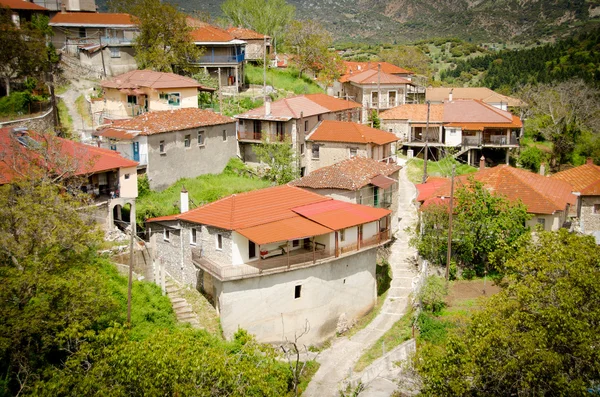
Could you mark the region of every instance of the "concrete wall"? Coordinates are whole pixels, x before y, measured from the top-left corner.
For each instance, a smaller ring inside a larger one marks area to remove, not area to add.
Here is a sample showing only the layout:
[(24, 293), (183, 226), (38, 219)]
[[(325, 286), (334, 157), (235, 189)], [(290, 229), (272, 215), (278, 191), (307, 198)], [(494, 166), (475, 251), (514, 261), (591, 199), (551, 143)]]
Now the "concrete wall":
[(454, 128), (446, 127), (445, 130), (445, 143), (449, 146), (457, 146), (462, 144), (462, 130), (459, 128)]
[(563, 212), (559, 212), (551, 215), (545, 214), (531, 214), (533, 215), (532, 219), (526, 221), (526, 226), (528, 226), (533, 230), (539, 224), (538, 220), (544, 220), (545, 225), (544, 230), (549, 231), (555, 231), (559, 229), (562, 225), (564, 221), (564, 217)]
[(95, 70), (102, 74), (106, 70), (107, 76), (116, 76), (138, 68), (134, 56), (134, 49), (129, 46), (113, 46), (104, 48), (101, 52), (88, 53), (82, 50), (79, 54), (79, 59), (82, 66)]
[[(308, 174), (320, 168), (332, 165), (339, 162), (350, 158), (350, 148), (356, 148), (357, 150), (356, 157), (369, 157), (367, 149), (367, 145), (363, 144), (331, 142), (308, 142), (304, 157), (305, 158), (306, 174)], [(319, 158), (312, 158), (312, 145), (320, 145)]]
[(600, 231), (600, 213), (594, 213), (594, 205), (600, 205), (600, 196), (581, 196), (580, 203), (580, 225), (582, 232), (587, 234), (591, 234), (595, 232)]
[(394, 133), (398, 138), (402, 142), (408, 142), (410, 135), (410, 129), (409, 124), (407, 120), (383, 120), (382, 118), (381, 122), (382, 126), (382, 130)]
[[(230, 158), (237, 155), (236, 123), (224, 124), (193, 129), (156, 134), (148, 136), (148, 165), (147, 172), (152, 189), (161, 190), (176, 182), (178, 179), (187, 177), (191, 178), (204, 174), (222, 172)], [(191, 142), (190, 147), (184, 147), (184, 139), (186, 135), (191, 135)], [(198, 145), (198, 136), (201, 132), (205, 140), (203, 145)], [(164, 141), (164, 153), (160, 152), (160, 141)], [(226, 141), (223, 140), (223, 130), (226, 130)]]
[[(316, 266), (270, 275), (240, 280), (224, 282), (218, 289), (218, 303), (224, 335), (230, 339), (240, 326), (256, 336), (260, 342), (278, 342), (286, 339), (293, 340), (295, 334), (303, 331), (306, 320), (310, 325), (310, 331), (299, 342), (307, 345), (319, 343), (334, 335), (339, 317), (344, 313), (348, 319), (359, 318), (371, 310), (376, 300), (376, 283), (375, 278), (376, 248), (336, 259)], [(295, 298), (295, 287), (301, 285), (301, 298)]]
[[(148, 103), (148, 111), (171, 110), (185, 108), (198, 108), (198, 103), (197, 96), (198, 92), (197, 88), (181, 88), (165, 89), (158, 91), (145, 87), (138, 89), (143, 91), (146, 96)], [(113, 116), (126, 117), (132, 117), (138, 114), (132, 111), (134, 107), (136, 109), (144, 107), (143, 96), (138, 96), (138, 106), (133, 106), (127, 103), (127, 94), (119, 92), (119, 90), (110, 88), (104, 88), (104, 105), (103, 110)], [(170, 105), (166, 99), (160, 99), (160, 93), (180, 93), (180, 106)]]
[(126, 168), (119, 168), (119, 179), (120, 195), (121, 197), (134, 198), (138, 196), (137, 175), (137, 167), (130, 167)]

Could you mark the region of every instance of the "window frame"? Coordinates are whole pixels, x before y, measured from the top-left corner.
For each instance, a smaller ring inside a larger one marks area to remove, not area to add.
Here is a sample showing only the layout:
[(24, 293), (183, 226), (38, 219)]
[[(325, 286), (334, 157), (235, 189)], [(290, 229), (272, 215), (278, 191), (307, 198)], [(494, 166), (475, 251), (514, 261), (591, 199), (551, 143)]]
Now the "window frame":
[(159, 143), (159, 154), (163, 155), (166, 154), (166, 145), (165, 140), (160, 140)]
[(358, 153), (358, 148), (351, 148), (353, 147), (349, 148), (349, 158), (356, 157), (357, 157)]
[(304, 131), (306, 132), (308, 131), (308, 127), (309, 125), (308, 120), (305, 120), (304, 123)]
[(198, 130), (197, 136), (198, 146), (200, 147), (204, 147), (206, 146), (205, 139), (205, 132), (204, 130), (200, 130), (199, 132)]
[(191, 148), (191, 134), (185, 134), (184, 137), (184, 148)]
[(341, 229), (339, 232), (340, 242), (345, 242), (345, 233), (346, 229)]
[(215, 242), (216, 250), (221, 251), (223, 250), (223, 237), (222, 233), (217, 233), (215, 236)]
[[(181, 105), (181, 93), (179, 92), (170, 92), (172, 93), (168, 93), (167, 104), (171, 106), (178, 107), (182, 106)], [(173, 98), (177, 97), (177, 101), (178, 102), (174, 103)]]
[(300, 285), (295, 285), (294, 292), (294, 299), (300, 299), (302, 295), (302, 284), (298, 284)]
[(593, 204), (593, 214), (599, 215), (600, 213), (600, 203), (595, 203), (597, 204)]
[(163, 230), (163, 241), (168, 242), (170, 242), (170, 230), (166, 228), (164, 229)]
[[(314, 144), (311, 147), (311, 158), (316, 160), (320, 159), (320, 145)], [(315, 154), (316, 152), (316, 156)]]
[(224, 129), (222, 131), (222, 139), (225, 143), (227, 140), (227, 131), (228, 130)]
[(110, 57), (113, 58), (121, 58), (121, 53), (120, 48), (116, 47), (109, 47), (110, 53)]
[(195, 246), (197, 245), (197, 233), (196, 235), (197, 229), (195, 228), (191, 228), (190, 231), (190, 245)]

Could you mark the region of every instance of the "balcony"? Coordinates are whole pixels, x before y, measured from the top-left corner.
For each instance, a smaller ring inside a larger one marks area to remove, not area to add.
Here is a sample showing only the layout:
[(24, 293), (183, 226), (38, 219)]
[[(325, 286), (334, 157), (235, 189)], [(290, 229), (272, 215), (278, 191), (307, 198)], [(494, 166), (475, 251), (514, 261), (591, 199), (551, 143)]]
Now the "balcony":
[(230, 55), (216, 55), (210, 54), (200, 57), (196, 63), (201, 64), (235, 64), (243, 62), (245, 58), (244, 54)]
[(387, 109), (395, 107), (401, 104), (401, 101), (397, 100), (398, 99), (394, 99), (392, 100), (383, 100), (378, 102), (376, 101), (368, 101), (367, 106), (367, 108), (372, 109), (377, 109), (379, 104), (379, 109)]
[(312, 243), (299, 249), (288, 251), (288, 253), (265, 259), (260, 258), (242, 265), (221, 265), (203, 256), (200, 250), (192, 250), (192, 261), (202, 269), (221, 281), (225, 281), (255, 277), (283, 272), (312, 266), (340, 257), (348, 255), (380, 245), (389, 241), (391, 237), (390, 230), (384, 230), (371, 237), (364, 239), (359, 243), (356, 243), (336, 249), (332, 248), (328, 248), (319, 244), (313, 247)]
[(462, 140), (462, 146), (472, 146), (476, 147), (485, 146), (518, 146), (518, 141), (515, 135), (511, 135), (510, 139), (505, 135), (484, 135), (484, 137), (478, 136), (464, 136)]
[(262, 132), (242, 131), (238, 131), (238, 140), (243, 141), (254, 141), (258, 142), (262, 141), (263, 137), (268, 138), (269, 142), (285, 142), (286, 138), (291, 141), (289, 137), (287, 137), (285, 133), (272, 133)]

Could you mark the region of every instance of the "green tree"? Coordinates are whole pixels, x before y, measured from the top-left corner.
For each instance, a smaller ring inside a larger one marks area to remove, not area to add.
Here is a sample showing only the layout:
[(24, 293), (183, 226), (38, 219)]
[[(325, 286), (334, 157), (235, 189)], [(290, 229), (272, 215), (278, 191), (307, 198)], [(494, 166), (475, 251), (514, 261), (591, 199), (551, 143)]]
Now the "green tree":
[(259, 161), (265, 165), (264, 173), (267, 178), (279, 184), (284, 184), (296, 179), (299, 175), (299, 171), (297, 165), (297, 160), (295, 152), (289, 139), (282, 142), (270, 142), (268, 137), (263, 137), (261, 144), (255, 145), (253, 150)]
[(419, 352), (415, 363), (423, 381), (422, 394), (426, 396), (456, 396), (521, 395), (525, 396), (562, 395), (582, 395), (595, 392), (600, 380), (600, 353), (597, 348), (600, 342), (600, 286), (597, 281), (600, 274), (600, 250), (592, 237), (573, 235), (562, 229), (558, 232), (540, 232), (523, 247), (506, 265), (506, 274), (501, 292), (489, 298), (480, 312), (476, 313), (466, 330), (460, 330), (449, 337), (444, 345), (425, 345)]
[(381, 118), (380, 120), (378, 113), (377, 115), (377, 110), (372, 110), (369, 114), (368, 120), (371, 124), (373, 128), (380, 129), (381, 127)]
[(295, 7), (284, 0), (227, 0), (221, 4), (221, 8), (228, 21), (234, 26), (248, 28), (275, 38), (280, 37), (293, 19), (295, 14)]
[(429, 77), (431, 76), (430, 66), (431, 60), (420, 48), (413, 46), (404, 46), (396, 46), (390, 49), (384, 50), (379, 53), (379, 58), (383, 61), (388, 62), (411, 71), (417, 74)]
[(293, 61), (294, 66), (298, 69), (301, 78), (303, 72), (312, 71), (316, 76), (332, 58), (329, 48), (332, 44), (332, 36), (321, 24), (313, 20), (306, 20), (304, 21), (293, 21), (288, 27), (285, 42), (291, 53), (295, 54)]

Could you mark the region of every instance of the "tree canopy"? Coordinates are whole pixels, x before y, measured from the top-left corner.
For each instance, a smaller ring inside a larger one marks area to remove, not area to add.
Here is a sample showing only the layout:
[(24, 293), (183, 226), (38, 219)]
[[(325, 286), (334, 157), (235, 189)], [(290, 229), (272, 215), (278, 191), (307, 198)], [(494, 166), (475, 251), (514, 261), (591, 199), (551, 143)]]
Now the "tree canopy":
[(281, 142), (271, 142), (267, 137), (263, 137), (261, 144), (253, 146), (253, 150), (260, 162), (264, 164), (265, 177), (279, 184), (285, 184), (295, 179), (299, 176), (299, 172), (297, 164), (297, 158), (291, 143), (289, 140)]
[(292, 61), (294, 65), (300, 73), (300, 77), (305, 71), (312, 71), (316, 75), (322, 70), (331, 66), (333, 57), (329, 50), (333, 40), (331, 35), (319, 22), (312, 20), (306, 20), (304, 21), (293, 21), (288, 27), (286, 34), (286, 44), (289, 48), (290, 52), (295, 55)]
[(221, 6), (224, 15), (233, 26), (251, 29), (263, 34), (269, 35), (273, 38), (279, 38), (283, 33), (290, 22), (294, 19), (295, 11), (295, 7), (284, 0), (226, 0)]
[(425, 345), (418, 354), (416, 365), (423, 381), (421, 392), (424, 396), (553, 395), (579, 395), (596, 393), (600, 379), (600, 353), (597, 348), (600, 341), (600, 286), (597, 281), (600, 274), (600, 250), (592, 237), (573, 235), (562, 229), (558, 232), (541, 232), (529, 240), (505, 266), (504, 288), (486, 301), (482, 310), (474, 315), (466, 330), (461, 329), (450, 336), (444, 345)]

